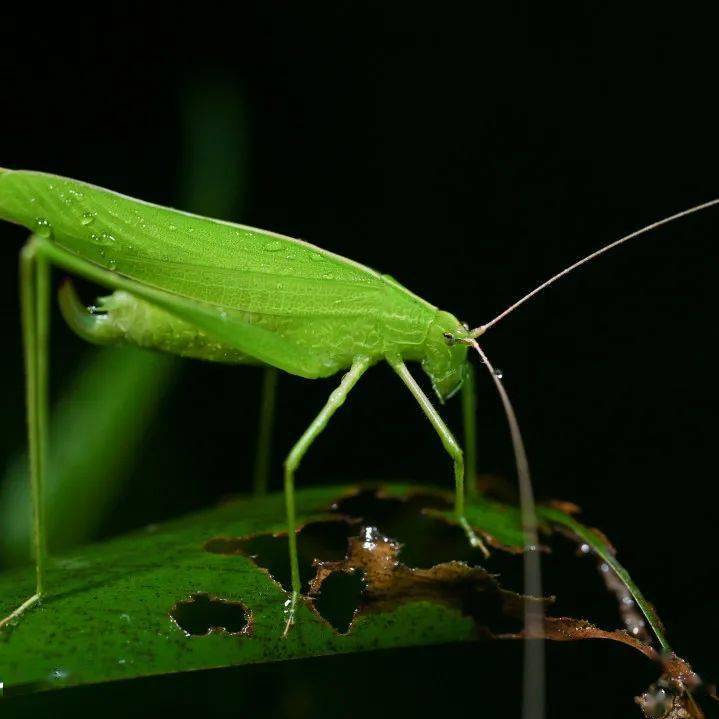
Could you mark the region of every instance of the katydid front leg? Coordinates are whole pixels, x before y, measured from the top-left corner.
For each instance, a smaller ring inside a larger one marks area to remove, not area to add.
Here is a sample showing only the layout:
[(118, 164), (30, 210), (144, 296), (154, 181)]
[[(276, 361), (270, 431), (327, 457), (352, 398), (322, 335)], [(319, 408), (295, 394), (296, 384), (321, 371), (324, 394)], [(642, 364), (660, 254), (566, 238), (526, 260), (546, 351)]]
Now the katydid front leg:
[(489, 552), (480, 538), (469, 525), (465, 515), (464, 461), (462, 449), (437, 411), (409, 371), (402, 360), (387, 358), (392, 367), (408, 388), (438, 434), (445, 449), (453, 460), (455, 477), (455, 514), (471, 545), (481, 550), (485, 556), (489, 556)]
[(294, 474), (306, 452), (314, 441), (325, 428), (332, 416), (344, 402), (348, 394), (371, 364), (371, 360), (366, 357), (358, 357), (354, 361), (350, 369), (343, 377), (339, 386), (332, 392), (325, 405), (289, 453), (285, 461), (284, 480), (289, 554), (291, 573), (291, 587), (292, 595), (287, 604), (287, 622), (282, 636), (286, 636), (295, 619), (296, 608), (301, 589), (297, 548), (295, 503), (294, 494)]
[(33, 538), (36, 569), (36, 592), (0, 622), (0, 630), (40, 601), (45, 591), (46, 560), (47, 556), (44, 493), (44, 480), (46, 472), (47, 452), (48, 385), (50, 273), (49, 263), (39, 253), (35, 238), (31, 237), (20, 253), (21, 316), (26, 380), (26, 403), (30, 478), (33, 518)]

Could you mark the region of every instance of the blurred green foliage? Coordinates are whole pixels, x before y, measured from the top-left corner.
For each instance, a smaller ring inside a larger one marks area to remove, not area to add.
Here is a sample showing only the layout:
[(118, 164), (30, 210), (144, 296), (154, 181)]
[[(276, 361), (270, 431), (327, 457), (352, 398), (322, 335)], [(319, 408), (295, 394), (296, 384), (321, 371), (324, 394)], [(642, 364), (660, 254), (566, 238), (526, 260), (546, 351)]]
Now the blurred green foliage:
[[(45, 499), (48, 505), (49, 546), (53, 550), (69, 547), (91, 538), (120, 495), (123, 484), (129, 477), (149, 427), (156, 418), (164, 396), (178, 372), (179, 362), (174, 358), (127, 348), (111, 348), (100, 351), (90, 351), (52, 412), (50, 434), (50, 457)], [(179, 102), (183, 131), (181, 152), (182, 168), (178, 191), (179, 205), (184, 209), (224, 218), (232, 216), (242, 204), (247, 152), (246, 111), (241, 89), (234, 83), (220, 76), (188, 79)], [(11, 461), (0, 485), (0, 562), (8, 567), (31, 560), (31, 517), (26, 454), (22, 453)]]
[[(49, 471), (46, 480), (46, 501), (49, 507), (48, 524), (50, 546), (54, 551), (82, 542), (93, 534), (117, 499), (123, 481), (132, 470), (144, 437), (175, 374), (177, 362), (172, 358), (127, 347), (93, 350), (82, 365), (72, 383), (54, 409), (52, 416)], [(15, 460), (6, 473), (0, 496), (0, 554), (5, 565), (15, 565), (29, 561), (31, 557), (30, 533), (31, 522), (27, 459), (25, 454)]]

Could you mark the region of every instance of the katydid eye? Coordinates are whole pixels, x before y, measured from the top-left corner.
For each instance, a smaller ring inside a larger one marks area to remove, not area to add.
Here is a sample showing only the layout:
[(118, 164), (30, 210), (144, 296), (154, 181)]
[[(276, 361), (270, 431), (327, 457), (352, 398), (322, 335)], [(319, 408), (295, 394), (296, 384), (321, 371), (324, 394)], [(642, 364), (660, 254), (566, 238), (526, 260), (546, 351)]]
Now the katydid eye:
[(443, 336), (449, 345), (455, 344), (454, 343), (455, 339), (453, 334), (450, 332), (445, 332), (444, 331)]

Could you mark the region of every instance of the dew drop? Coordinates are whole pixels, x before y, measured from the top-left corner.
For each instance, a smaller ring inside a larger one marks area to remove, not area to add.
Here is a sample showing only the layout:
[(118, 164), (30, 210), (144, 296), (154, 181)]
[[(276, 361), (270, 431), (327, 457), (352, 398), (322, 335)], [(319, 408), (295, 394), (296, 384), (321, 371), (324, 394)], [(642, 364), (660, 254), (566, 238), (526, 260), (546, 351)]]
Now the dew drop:
[(503, 370), (499, 369), (501, 368), (496, 368), (494, 372), (494, 374), (496, 378), (501, 380), (503, 378), (504, 374)]
[(44, 218), (36, 218), (36, 233), (41, 237), (47, 239), (51, 237), (52, 233), (52, 227), (48, 220)]
[(110, 271), (115, 271), (117, 266), (116, 260), (112, 259), (108, 259), (108, 267)]
[(282, 243), (276, 240), (266, 244), (264, 248), (265, 251), (274, 252), (278, 251), (282, 249)]
[(82, 215), (81, 222), (82, 225), (88, 225), (93, 222), (95, 218), (95, 213), (88, 211), (84, 211)]
[(310, 259), (315, 262), (324, 261), (325, 258), (319, 253), (315, 252), (311, 252), (310, 255)]

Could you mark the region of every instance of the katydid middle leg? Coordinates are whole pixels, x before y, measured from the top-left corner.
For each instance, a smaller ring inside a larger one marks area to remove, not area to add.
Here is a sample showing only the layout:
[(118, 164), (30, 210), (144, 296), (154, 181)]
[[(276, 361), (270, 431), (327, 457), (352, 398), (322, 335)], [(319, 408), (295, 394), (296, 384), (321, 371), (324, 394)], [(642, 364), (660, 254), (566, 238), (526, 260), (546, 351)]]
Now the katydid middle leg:
[(261, 393), (258, 432), (254, 471), (254, 494), (260, 496), (266, 494), (268, 485), (271, 454), (271, 443), (276, 401), (276, 390), (278, 378), (278, 369), (268, 366), (263, 369), (263, 377)]
[(285, 637), (293, 622), (301, 588), (301, 583), (297, 550), (296, 524), (294, 490), (294, 474), (306, 452), (314, 441), (325, 428), (332, 416), (343, 403), (351, 390), (371, 364), (367, 357), (358, 357), (354, 361), (350, 369), (343, 377), (339, 386), (330, 395), (325, 405), (292, 449), (285, 460), (284, 483), (289, 553), (291, 573), (291, 587), (292, 593), (287, 614), (287, 621), (284, 632)]
[(477, 477), (476, 418), (476, 389), (474, 365), (467, 363), (465, 370), (465, 378), (461, 389), (462, 397), (462, 409), (464, 434), (465, 472), (467, 495), (471, 498), (476, 498), (478, 494)]
[(460, 525), (464, 530), (472, 546), (481, 549), (485, 556), (489, 554), (484, 544), (468, 523), (465, 514), (464, 461), (462, 449), (437, 411), (409, 371), (404, 362), (399, 359), (388, 359), (391, 365), (415, 398), (437, 433), (445, 449), (453, 460), (455, 477), (455, 514)]
[(21, 252), (20, 261), (21, 316), (26, 380), (26, 393), (29, 465), (33, 518), (32, 524), (36, 567), (36, 592), (7, 616), (0, 621), (0, 630), (25, 611), (40, 601), (45, 591), (46, 559), (47, 555), (44, 495), (44, 479), (46, 472), (47, 457), (49, 325), (50, 303), (50, 269), (47, 260), (40, 255), (35, 239), (31, 237)]

